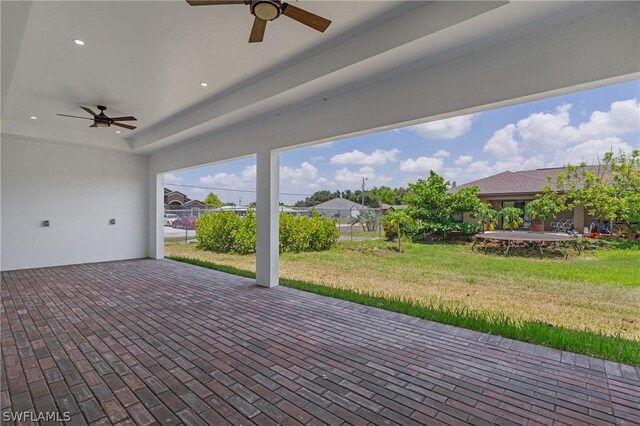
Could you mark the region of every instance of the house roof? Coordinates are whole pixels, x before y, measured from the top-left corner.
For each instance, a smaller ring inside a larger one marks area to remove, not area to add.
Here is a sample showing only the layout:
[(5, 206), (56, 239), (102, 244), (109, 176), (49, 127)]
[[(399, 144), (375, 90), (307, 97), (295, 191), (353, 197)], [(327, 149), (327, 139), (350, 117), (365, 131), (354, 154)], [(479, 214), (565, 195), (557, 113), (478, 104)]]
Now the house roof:
[(383, 210), (387, 210), (391, 209), (396, 210), (401, 210), (406, 209), (409, 207), (406, 205), (394, 205), (383, 203), (381, 203), (381, 207)]
[(322, 210), (340, 210), (361, 209), (365, 208), (363, 205), (343, 198), (334, 198), (334, 199), (318, 204), (312, 208)]
[[(463, 188), (478, 187), (480, 190), (480, 195), (531, 194), (541, 192), (544, 186), (550, 184), (554, 188), (556, 177), (560, 172), (566, 171), (566, 167), (559, 167), (557, 168), (546, 168), (513, 172), (507, 171), (470, 182), (451, 188), (450, 192), (457, 192)], [(597, 172), (599, 166), (587, 166), (587, 168)], [(547, 179), (549, 175), (550, 181)]]

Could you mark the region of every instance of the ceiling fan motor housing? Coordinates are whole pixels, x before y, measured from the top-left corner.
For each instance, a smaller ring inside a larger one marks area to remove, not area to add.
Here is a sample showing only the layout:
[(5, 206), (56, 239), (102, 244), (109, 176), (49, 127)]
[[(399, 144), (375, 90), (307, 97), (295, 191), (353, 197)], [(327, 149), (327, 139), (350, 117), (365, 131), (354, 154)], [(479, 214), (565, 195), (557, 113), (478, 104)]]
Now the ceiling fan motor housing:
[(271, 21), (277, 18), (281, 15), (282, 10), (281, 6), (281, 2), (276, 0), (256, 0), (251, 3), (251, 13), (258, 18), (265, 21)]

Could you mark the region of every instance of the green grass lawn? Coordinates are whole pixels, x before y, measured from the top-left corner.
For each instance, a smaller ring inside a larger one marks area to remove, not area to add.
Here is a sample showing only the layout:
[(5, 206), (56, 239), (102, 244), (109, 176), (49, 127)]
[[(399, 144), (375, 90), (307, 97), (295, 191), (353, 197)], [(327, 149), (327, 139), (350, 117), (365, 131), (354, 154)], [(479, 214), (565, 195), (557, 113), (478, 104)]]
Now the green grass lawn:
[[(640, 365), (640, 250), (603, 250), (563, 259), (544, 259), (488, 255), (472, 252), (468, 244), (404, 244), (404, 253), (397, 252), (394, 245), (383, 241), (340, 242), (336, 249), (315, 253), (286, 253), (281, 256), (281, 274), (284, 284), (305, 290), (397, 311), (420, 317), (541, 344)], [(229, 272), (251, 275), (255, 270), (255, 257), (213, 253), (198, 250), (192, 245), (169, 243), (166, 248), (167, 256), (198, 259), (210, 267), (236, 268)]]

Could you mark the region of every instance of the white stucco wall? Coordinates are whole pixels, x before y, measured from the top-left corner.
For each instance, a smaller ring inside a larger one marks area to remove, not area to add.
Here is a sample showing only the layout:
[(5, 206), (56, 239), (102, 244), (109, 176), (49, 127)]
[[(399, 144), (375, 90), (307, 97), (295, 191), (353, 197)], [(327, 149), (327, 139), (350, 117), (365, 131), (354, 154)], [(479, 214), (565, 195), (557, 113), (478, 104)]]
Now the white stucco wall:
[[(75, 146), (64, 145), (2, 135), (1, 148), (1, 268), (5, 270), (146, 257), (148, 237), (148, 157)], [(43, 220), (50, 220), (50, 227), (42, 227)], [(116, 225), (108, 224), (111, 218), (116, 219)]]

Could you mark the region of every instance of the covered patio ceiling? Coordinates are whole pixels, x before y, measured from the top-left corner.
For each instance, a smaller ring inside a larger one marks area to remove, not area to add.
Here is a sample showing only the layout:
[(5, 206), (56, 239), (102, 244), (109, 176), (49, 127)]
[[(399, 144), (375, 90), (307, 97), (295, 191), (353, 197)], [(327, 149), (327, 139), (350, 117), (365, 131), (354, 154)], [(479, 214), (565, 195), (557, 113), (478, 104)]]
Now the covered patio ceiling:
[[(3, 2), (2, 49), (2, 115), (3, 133), (147, 154), (167, 146), (204, 138), (211, 140), (257, 122), (270, 121), (293, 127), (298, 122), (282, 120), (293, 111), (323, 102), (338, 103), (338, 96), (367, 87), (379, 92), (378, 83), (419, 69), (426, 80), (413, 89), (425, 91), (424, 84), (441, 84), (428, 74), (433, 66), (532, 34), (545, 33), (555, 26), (593, 16), (602, 34), (592, 33), (588, 43), (592, 45), (591, 59), (617, 64), (615, 71), (596, 70), (600, 80), (633, 78), (633, 54), (624, 65), (598, 48), (605, 35), (620, 43), (632, 28), (619, 18), (631, 19), (638, 6), (597, 2), (304, 1), (298, 5), (334, 21), (324, 35), (284, 18), (270, 23), (264, 43), (246, 43), (253, 18), (242, 5), (191, 7), (184, 1), (93, 2)], [(138, 119), (136, 131), (95, 131), (81, 121), (58, 117), (56, 113), (80, 114), (79, 105), (106, 105), (114, 115), (135, 115)], [(369, 107), (351, 105), (351, 115), (372, 117), (356, 131), (370, 131), (381, 126), (395, 126), (465, 109), (488, 107), (470, 99), (438, 111), (414, 105), (415, 113), (384, 120), (372, 115)], [(566, 83), (553, 84), (554, 75), (547, 76), (548, 89), (595, 82), (594, 75), (583, 75), (577, 70)], [(306, 140), (282, 141), (286, 145), (342, 136), (342, 129), (318, 136), (307, 124), (301, 125), (309, 135)], [(518, 52), (515, 46), (503, 46), (513, 58), (524, 53), (534, 58), (537, 51)], [(574, 50), (576, 66), (580, 64), (580, 47), (572, 41), (566, 47)], [(400, 97), (392, 94), (383, 110), (390, 110)], [(477, 81), (486, 79), (481, 68), (475, 68)], [(522, 97), (526, 92), (511, 91), (505, 96)], [(318, 111), (316, 121), (324, 123), (327, 118)], [(83, 39), (85, 46), (74, 45), (73, 39)], [(577, 25), (574, 37), (580, 37)], [(226, 145), (222, 140), (212, 145)]]

